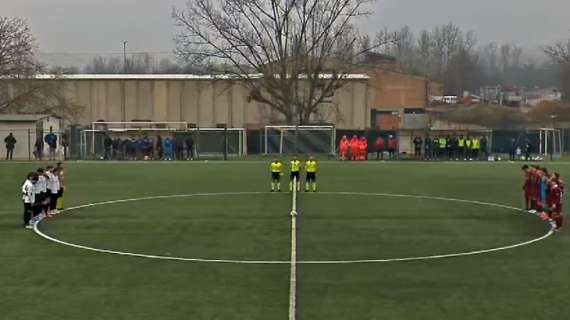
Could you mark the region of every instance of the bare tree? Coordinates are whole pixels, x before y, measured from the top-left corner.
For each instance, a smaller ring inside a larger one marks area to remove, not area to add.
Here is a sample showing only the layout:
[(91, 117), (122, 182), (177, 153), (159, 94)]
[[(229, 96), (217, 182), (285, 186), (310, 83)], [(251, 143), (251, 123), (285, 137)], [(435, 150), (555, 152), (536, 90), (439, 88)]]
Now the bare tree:
[(570, 102), (570, 37), (568, 40), (559, 42), (544, 48), (545, 53), (555, 62), (560, 65), (560, 78), (561, 90), (563, 95), (563, 99)]
[(17, 18), (0, 17), (0, 113), (12, 112), (19, 113), (39, 113), (56, 114), (64, 117), (72, 115), (79, 110), (68, 103), (64, 97), (63, 88), (60, 82), (43, 81), (37, 78), (37, 74), (43, 72), (45, 68), (36, 60), (36, 43), (29, 27), (25, 20)]
[(22, 102), (27, 99), (37, 90), (35, 86), (15, 85), (24, 83), (21, 81), (12, 81), (15, 80), (22, 80), (32, 78), (39, 68), (39, 65), (36, 60), (35, 53), (36, 46), (34, 38), (30, 31), (29, 27), (23, 19), (0, 17), (0, 76), (2, 79), (0, 86), (0, 112), (5, 111), (14, 104)]
[(566, 41), (561, 41), (549, 46), (545, 47), (544, 50), (547, 55), (555, 61), (561, 64), (570, 63), (570, 38)]
[(430, 32), (426, 30), (422, 30), (417, 40), (417, 50), (422, 68), (423, 75), (427, 75), (431, 74), (430, 66), (432, 58), (433, 47), (433, 43), (432, 38)]
[(269, 106), (283, 117), (287, 123), (308, 123), (327, 99), (345, 83), (346, 77), (353, 69), (363, 52), (377, 47), (380, 43), (361, 45), (362, 38), (352, 23), (355, 19), (368, 15), (366, 5), (374, 0), (194, 0), (188, 2), (185, 9), (174, 9), (173, 17), (181, 32), (177, 37), (177, 54), (189, 61), (196, 61), (209, 66), (217, 72), (230, 73), (250, 90), (249, 98)]

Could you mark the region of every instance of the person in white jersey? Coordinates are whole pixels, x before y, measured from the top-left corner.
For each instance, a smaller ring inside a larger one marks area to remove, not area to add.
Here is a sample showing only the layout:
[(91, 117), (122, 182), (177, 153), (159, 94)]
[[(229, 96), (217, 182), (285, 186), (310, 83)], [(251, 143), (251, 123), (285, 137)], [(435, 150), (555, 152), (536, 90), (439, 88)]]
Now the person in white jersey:
[(33, 216), (33, 208), (35, 201), (35, 195), (34, 191), (35, 187), (34, 185), (38, 182), (38, 176), (36, 172), (32, 172), (28, 174), (27, 178), (24, 182), (21, 189), (22, 193), (22, 198), (24, 206), (23, 221), (24, 219), (24, 227), (31, 230), (34, 226), (30, 223)]

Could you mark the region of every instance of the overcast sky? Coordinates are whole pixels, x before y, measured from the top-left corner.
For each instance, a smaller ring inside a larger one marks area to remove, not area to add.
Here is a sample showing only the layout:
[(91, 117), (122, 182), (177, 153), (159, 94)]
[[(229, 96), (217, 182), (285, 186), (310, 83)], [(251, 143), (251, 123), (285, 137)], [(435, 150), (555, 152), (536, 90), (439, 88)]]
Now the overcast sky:
[[(0, 0), (0, 15), (27, 18), (43, 52), (80, 52), (95, 53), (122, 52), (122, 40), (129, 40), (129, 50), (140, 51), (169, 52), (173, 47), (172, 38), (175, 30), (171, 17), (172, 6), (183, 6), (187, 0)], [(375, 14), (367, 21), (362, 23), (364, 30), (371, 33), (385, 26), (396, 28), (406, 23), (416, 30), (426, 28), (431, 29), (434, 25), (452, 22), (466, 29), (475, 31), (480, 42), (496, 41), (517, 43), (527, 48), (540, 46), (570, 36), (570, 0), (378, 0), (373, 9)]]

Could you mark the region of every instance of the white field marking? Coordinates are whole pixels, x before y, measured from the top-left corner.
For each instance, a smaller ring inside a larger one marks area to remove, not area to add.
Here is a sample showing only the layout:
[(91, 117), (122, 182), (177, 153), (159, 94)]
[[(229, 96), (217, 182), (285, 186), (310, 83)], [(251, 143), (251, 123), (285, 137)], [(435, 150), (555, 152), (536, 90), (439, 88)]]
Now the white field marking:
[[(48, 240), (62, 245), (95, 252), (150, 259), (184, 261), (191, 262), (227, 263), (240, 264), (290, 264), (292, 261), (276, 260), (244, 260), (222, 259), (189, 258), (135, 253), (89, 247), (60, 240), (46, 234), (39, 229), (41, 221), (34, 225), (34, 230), (36, 234)], [(550, 228), (546, 234), (540, 237), (524, 242), (501, 247), (481, 250), (457, 253), (431, 255), (415, 257), (375, 259), (339, 260), (298, 260), (296, 264), (349, 264), (372, 263), (382, 263), (412, 261), (430, 260), (468, 256), (507, 250), (529, 245), (546, 239), (554, 234), (554, 231)], [(432, 200), (450, 201), (497, 207), (516, 211), (520, 213), (525, 211), (511, 206), (472, 200), (467, 200), (430, 196), (377, 193), (339, 192), (321, 192), (319, 193), (309, 193), (313, 195), (323, 194), (328, 195), (348, 195), (402, 197)], [(63, 210), (61, 213), (68, 213), (78, 209), (108, 204), (145, 200), (177, 198), (200, 196), (219, 196), (269, 194), (268, 192), (237, 192), (233, 193), (204, 193), (181, 195), (153, 196), (137, 198), (107, 201), (77, 206)]]
[(297, 311), (296, 312), (297, 288), (297, 230), (296, 232), (297, 224), (297, 182), (296, 177), (294, 177), (292, 187), (292, 196), (291, 219), (291, 237), (290, 260), (290, 279), (289, 302), (289, 320), (295, 320)]

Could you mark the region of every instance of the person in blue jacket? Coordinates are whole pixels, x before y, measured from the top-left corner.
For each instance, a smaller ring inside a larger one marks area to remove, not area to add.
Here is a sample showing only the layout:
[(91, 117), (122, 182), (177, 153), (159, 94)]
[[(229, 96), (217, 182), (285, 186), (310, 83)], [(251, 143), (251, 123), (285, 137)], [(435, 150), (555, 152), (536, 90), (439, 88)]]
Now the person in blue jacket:
[(164, 160), (171, 161), (173, 157), (174, 147), (174, 143), (173, 139), (169, 136), (164, 139)]

